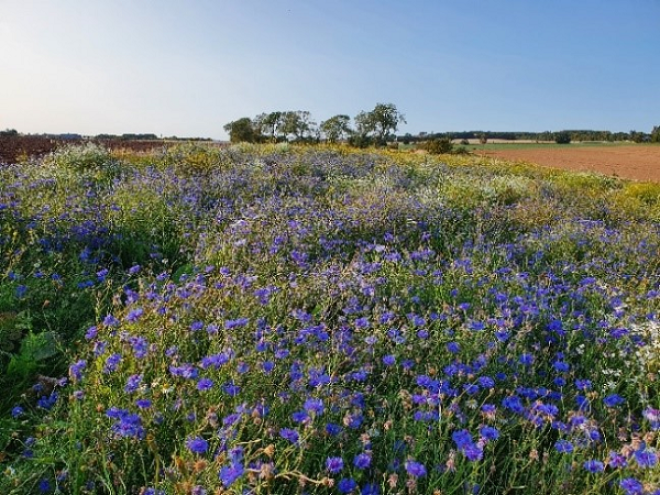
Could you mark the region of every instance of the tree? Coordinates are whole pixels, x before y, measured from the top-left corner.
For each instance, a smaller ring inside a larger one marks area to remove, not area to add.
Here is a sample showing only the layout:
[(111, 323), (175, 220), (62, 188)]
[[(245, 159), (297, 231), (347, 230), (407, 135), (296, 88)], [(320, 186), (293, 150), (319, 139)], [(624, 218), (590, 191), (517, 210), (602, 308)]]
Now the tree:
[(479, 137), (479, 142), (483, 145), (485, 145), (487, 143), (488, 139), (488, 137), (486, 133), (480, 133), (478, 137)]
[(224, 126), (224, 130), (230, 134), (230, 140), (232, 143), (243, 142), (255, 142), (259, 141), (260, 133), (254, 129), (254, 125), (251, 119), (247, 117), (245, 117), (229, 123)]
[(350, 134), (352, 130), (350, 127), (350, 118), (348, 115), (338, 114), (321, 123), (320, 128), (328, 142), (333, 143), (340, 141)]
[(282, 129), (283, 125), (283, 119), (284, 113), (280, 111), (273, 112), (260, 114), (255, 117), (254, 122), (256, 128), (260, 133), (270, 137), (270, 141), (276, 141), (278, 136)]
[(281, 129), (286, 138), (287, 137), (292, 134), (294, 140), (301, 141), (311, 139), (315, 132), (316, 127), (316, 123), (312, 121), (310, 111), (288, 111), (282, 113), (281, 122)]
[(390, 103), (384, 104), (379, 102), (372, 111), (367, 114), (368, 118), (370, 121), (370, 127), (374, 133), (377, 143), (381, 145), (385, 144), (386, 137), (389, 133), (393, 133), (397, 130), (399, 123), (406, 123), (404, 115), (399, 112), (394, 104)]
[(569, 144), (571, 141), (571, 136), (569, 132), (565, 131), (559, 131), (561, 132), (556, 132), (554, 136), (554, 139), (557, 144)]
[(654, 126), (653, 131), (652, 129), (651, 134), (650, 141), (656, 143), (660, 143), (660, 126)]

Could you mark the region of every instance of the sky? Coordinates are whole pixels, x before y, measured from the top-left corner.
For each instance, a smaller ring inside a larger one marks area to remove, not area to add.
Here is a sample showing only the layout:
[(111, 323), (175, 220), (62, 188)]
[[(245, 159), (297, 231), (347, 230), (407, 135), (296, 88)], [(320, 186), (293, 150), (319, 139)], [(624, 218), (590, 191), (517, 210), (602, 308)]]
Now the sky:
[(394, 103), (408, 123), (400, 126), (398, 133), (439, 132), (471, 130), (532, 131), (583, 129), (648, 132), (660, 122), (660, 0), (430, 0), (426, 1), (352, 0), (110, 0), (0, 0), (0, 129), (12, 128), (24, 133), (141, 133), (227, 139), (223, 125), (239, 118), (277, 110), (308, 110), (318, 123), (338, 113), (353, 116), (380, 103)]

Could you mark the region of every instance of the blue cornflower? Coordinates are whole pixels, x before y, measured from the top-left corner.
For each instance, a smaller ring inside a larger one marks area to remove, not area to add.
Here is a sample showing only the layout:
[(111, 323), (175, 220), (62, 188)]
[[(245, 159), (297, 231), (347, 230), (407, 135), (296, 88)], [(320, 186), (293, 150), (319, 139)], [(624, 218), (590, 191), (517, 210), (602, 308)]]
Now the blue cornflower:
[(288, 428), (282, 428), (279, 433), (282, 438), (294, 444), (298, 442), (299, 438), (299, 434), (296, 430)]
[(387, 355), (382, 358), (382, 361), (385, 366), (393, 366), (396, 362), (396, 357), (393, 355)]
[(378, 485), (374, 483), (369, 483), (363, 487), (361, 491), (361, 495), (380, 495), (380, 489)]
[(365, 469), (369, 467), (371, 463), (372, 459), (371, 454), (367, 453), (361, 453), (354, 456), (353, 464), (356, 468), (361, 469)]
[(40, 492), (43, 493), (47, 493), (51, 491), (52, 489), (50, 482), (46, 479), (44, 478), (39, 481), (38, 487)]
[(127, 393), (131, 393), (136, 391), (142, 383), (143, 375), (137, 375), (137, 374), (129, 377), (125, 386), (123, 390)]
[(340, 493), (345, 494), (349, 494), (354, 491), (357, 487), (356, 481), (351, 478), (343, 478), (338, 482), (337, 487)]
[(613, 468), (622, 468), (627, 466), (627, 461), (626, 457), (614, 451), (610, 451), (608, 459), (607, 464)]
[(483, 459), (483, 450), (481, 446), (474, 444), (466, 446), (463, 450), (464, 454), (469, 461), (479, 461)]
[(107, 374), (116, 371), (118, 366), (122, 359), (121, 354), (112, 354), (105, 360), (105, 364), (103, 367), (103, 372)]
[(204, 439), (200, 437), (189, 438), (186, 442), (186, 446), (192, 453), (199, 454), (205, 454), (208, 450), (209, 446), (208, 442)]
[(229, 330), (230, 329), (232, 329), (242, 327), (248, 324), (250, 319), (246, 318), (237, 318), (239, 319), (225, 321), (225, 328)]
[(656, 465), (658, 461), (658, 456), (654, 451), (643, 448), (638, 450), (634, 454), (635, 460), (638, 465), (643, 468), (647, 468), (652, 467)]
[(242, 465), (237, 463), (233, 463), (228, 466), (222, 467), (219, 474), (219, 478), (225, 488), (229, 487), (244, 474), (244, 469)]
[(427, 474), (425, 466), (421, 463), (417, 462), (413, 460), (410, 460), (405, 463), (405, 468), (408, 474), (413, 477), (418, 478), (424, 477)]
[(642, 495), (644, 491), (643, 484), (634, 478), (625, 478), (619, 482), (619, 486), (623, 489), (626, 495)]
[(24, 409), (20, 406), (16, 406), (12, 409), (11, 413), (13, 418), (17, 418), (23, 415), (24, 413)]
[(197, 383), (197, 390), (202, 391), (206, 391), (212, 388), (214, 384), (213, 380), (209, 378), (201, 378)]
[(317, 416), (322, 415), (325, 409), (324, 404), (322, 399), (316, 398), (308, 398), (305, 402), (303, 407), (308, 413), (312, 413)]
[(452, 439), (458, 448), (462, 450), (469, 445), (472, 445), (473, 442), (472, 437), (468, 430), (464, 429), (463, 430), (455, 431), (452, 435)]
[(585, 470), (591, 473), (596, 473), (605, 471), (604, 470), (604, 466), (603, 462), (596, 460), (589, 460), (585, 462), (584, 462), (583, 466)]
[(494, 427), (487, 426), (483, 426), (480, 430), (480, 433), (483, 438), (488, 441), (496, 440), (499, 436), (500, 434), (498, 429)]
[(560, 439), (555, 444), (555, 450), (560, 453), (572, 453), (574, 449), (573, 444), (570, 442), (566, 440)]
[(460, 344), (459, 344), (456, 342), (449, 342), (446, 346), (447, 349), (450, 353), (455, 354), (459, 352), (460, 352)]
[(146, 409), (150, 408), (152, 404), (151, 400), (147, 399), (139, 399), (135, 401), (136, 406), (141, 409)]
[(142, 308), (138, 307), (139, 308), (132, 309), (128, 314), (126, 317), (126, 321), (133, 323), (139, 320), (142, 315), (144, 314), (144, 310)]
[(130, 275), (134, 275), (138, 273), (139, 272), (141, 268), (140, 265), (136, 265), (138, 264), (134, 265), (128, 270), (128, 274)]
[(326, 468), (330, 473), (335, 474), (339, 473), (343, 469), (344, 465), (343, 459), (340, 457), (328, 457), (326, 460)]
[(111, 314), (109, 314), (104, 318), (103, 323), (106, 327), (114, 327), (119, 325), (120, 321), (115, 317)]
[(85, 336), (86, 339), (89, 340), (95, 339), (98, 333), (98, 330), (96, 326), (92, 326), (87, 329)]
[(603, 400), (604, 405), (609, 408), (613, 408), (625, 402), (625, 399), (621, 396), (617, 394), (613, 394), (606, 396)]

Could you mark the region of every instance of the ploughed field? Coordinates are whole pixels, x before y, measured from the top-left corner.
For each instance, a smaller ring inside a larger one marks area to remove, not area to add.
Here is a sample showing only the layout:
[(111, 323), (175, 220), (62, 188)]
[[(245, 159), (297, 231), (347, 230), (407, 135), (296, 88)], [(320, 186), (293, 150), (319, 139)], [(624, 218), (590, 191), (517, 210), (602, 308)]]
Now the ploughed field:
[(651, 181), (660, 182), (660, 145), (606, 145), (602, 146), (586, 145), (545, 146), (541, 145), (528, 148), (513, 148), (500, 147), (496, 150), (475, 150), (477, 154), (508, 160), (516, 160), (569, 170), (586, 171), (643, 181)]
[(150, 154), (118, 154), (92, 145), (61, 149), (49, 155), (0, 169), (0, 468), (0, 493), (133, 494), (297, 493), (650, 494), (660, 490), (658, 459), (660, 416), (660, 223), (660, 185), (483, 159), (281, 146), (175, 147)]

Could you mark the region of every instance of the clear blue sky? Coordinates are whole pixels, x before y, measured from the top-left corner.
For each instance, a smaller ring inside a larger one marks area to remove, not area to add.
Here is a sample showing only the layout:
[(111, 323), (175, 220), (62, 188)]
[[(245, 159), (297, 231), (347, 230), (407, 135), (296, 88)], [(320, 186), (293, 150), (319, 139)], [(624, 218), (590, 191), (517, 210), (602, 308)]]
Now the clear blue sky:
[(0, 0), (0, 128), (15, 128), (22, 132), (139, 133), (226, 138), (222, 125), (238, 118), (276, 110), (309, 110), (318, 122), (340, 112), (353, 116), (379, 102), (396, 104), (409, 121), (398, 132), (481, 130), (524, 130), (537, 131), (581, 128), (648, 131), (660, 122), (660, 0), (439, 0), (417, 1), (361, 0), (246, 0), (200, 1)]

